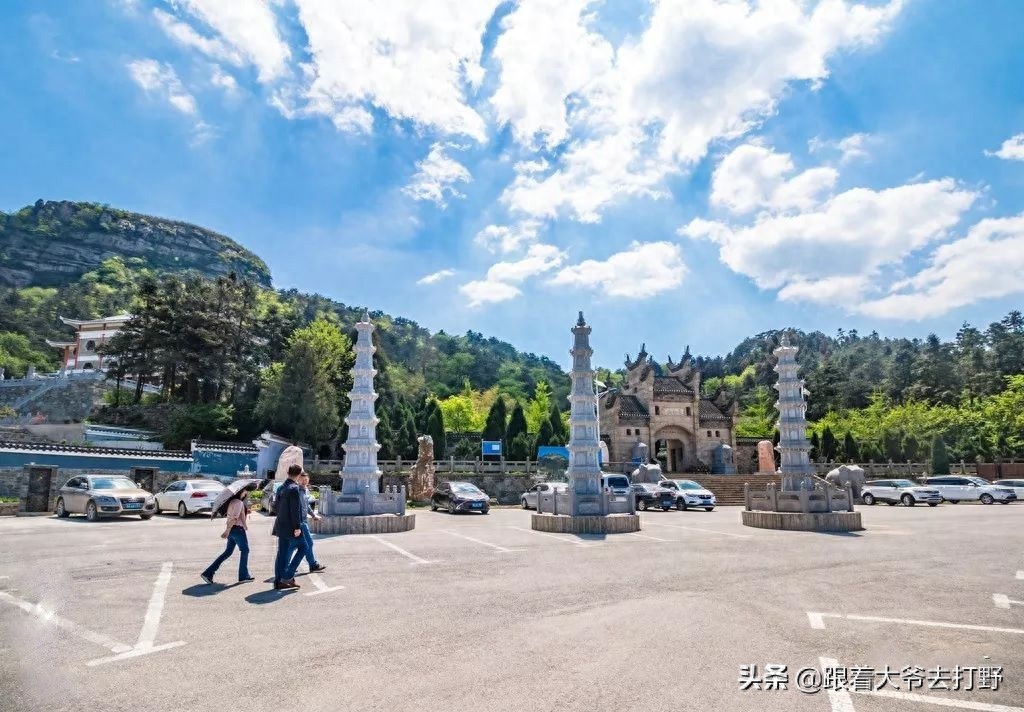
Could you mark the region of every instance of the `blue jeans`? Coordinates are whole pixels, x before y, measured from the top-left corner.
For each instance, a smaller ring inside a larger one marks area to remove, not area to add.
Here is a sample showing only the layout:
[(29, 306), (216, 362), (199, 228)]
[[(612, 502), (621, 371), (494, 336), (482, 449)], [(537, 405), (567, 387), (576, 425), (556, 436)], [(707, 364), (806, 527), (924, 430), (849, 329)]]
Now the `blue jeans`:
[(245, 529), (240, 526), (233, 526), (228, 535), (226, 548), (221, 554), (203, 573), (212, 579), (221, 564), (229, 558), (237, 547), (240, 553), (239, 570), (239, 581), (250, 577), (248, 566), (249, 546)]
[(302, 538), (304, 545), (304, 551), (300, 550), (296, 550), (291, 560), (290, 569), (293, 573), (296, 572), (303, 556), (304, 556), (307, 563), (310, 569), (314, 568), (317, 564), (313, 551), (313, 542), (310, 530), (307, 522), (303, 522), (299, 525), (302, 532)]
[(278, 545), (275, 563), (275, 583), (293, 579), (300, 559), (305, 553), (305, 542), (301, 535), (297, 537), (278, 537)]

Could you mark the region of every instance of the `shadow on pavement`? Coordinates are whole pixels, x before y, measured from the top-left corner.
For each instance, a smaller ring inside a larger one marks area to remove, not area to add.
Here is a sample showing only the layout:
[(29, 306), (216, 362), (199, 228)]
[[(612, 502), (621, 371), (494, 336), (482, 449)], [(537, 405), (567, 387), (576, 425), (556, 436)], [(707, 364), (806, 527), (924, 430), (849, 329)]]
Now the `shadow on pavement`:
[(245, 597), (245, 601), (252, 604), (259, 605), (273, 603), (282, 599), (297, 589), (285, 591), (272, 590), (255, 593)]
[(227, 585), (216, 583), (212, 585), (201, 583), (186, 588), (182, 590), (182, 594), (191, 597), (206, 597), (215, 595), (231, 587)]

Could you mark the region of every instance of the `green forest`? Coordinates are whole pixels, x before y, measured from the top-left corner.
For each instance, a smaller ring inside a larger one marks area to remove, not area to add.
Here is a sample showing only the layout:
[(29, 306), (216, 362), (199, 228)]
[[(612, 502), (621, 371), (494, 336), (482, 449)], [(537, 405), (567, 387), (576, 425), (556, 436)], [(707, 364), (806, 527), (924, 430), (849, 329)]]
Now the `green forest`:
[[(24, 375), (29, 366), (55, 370), (58, 356), (44, 341), (69, 335), (57, 317), (89, 318), (129, 311), (136, 316), (106, 348), (120, 366), (108, 375), (116, 381), (136, 372), (157, 374), (163, 390), (158, 396), (123, 387), (96, 418), (157, 428), (171, 446), (186, 446), (191, 438), (249, 439), (265, 428), (308, 442), (324, 457), (337, 457), (344, 435), (355, 323), (363, 311), (320, 295), (265, 288), (236, 277), (159, 272), (138, 259), (113, 258), (62, 286), (7, 288), (0, 291), (0, 364), (10, 378)], [(852, 461), (924, 461), (938, 444), (953, 461), (1024, 457), (1024, 317), (1017, 311), (983, 328), (964, 324), (953, 340), (890, 338), (839, 330), (836, 335), (790, 331), (810, 396), (809, 409), (816, 458)], [(568, 376), (557, 363), (472, 331), (464, 335), (434, 334), (410, 320), (370, 310), (376, 329), (381, 458), (414, 458), (417, 434), (433, 434), (438, 456), (474, 457), (478, 452), (478, 438), (460, 437), (466, 432), (504, 440), (509, 459), (524, 459), (540, 444), (559, 444), (565, 441)], [(726, 356), (695, 356), (706, 396), (726, 391), (742, 404), (738, 435), (772, 438), (774, 427), (774, 350), (782, 332), (770, 331), (746, 339)], [(599, 369), (599, 378), (612, 387), (622, 379), (622, 370)]]

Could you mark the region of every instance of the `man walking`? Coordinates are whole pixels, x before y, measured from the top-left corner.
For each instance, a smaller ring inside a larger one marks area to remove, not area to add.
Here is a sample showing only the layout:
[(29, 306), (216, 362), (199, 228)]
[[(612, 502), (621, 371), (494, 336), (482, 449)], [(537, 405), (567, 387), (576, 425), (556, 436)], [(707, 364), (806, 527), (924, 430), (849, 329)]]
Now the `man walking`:
[(279, 539), (275, 564), (274, 590), (298, 589), (299, 585), (294, 582), (295, 569), (305, 550), (305, 543), (302, 537), (301, 525), (303, 517), (302, 503), (297, 480), (303, 473), (302, 465), (295, 464), (289, 467), (286, 480), (278, 490), (276, 501), (276, 517), (272, 532)]
[(308, 565), (310, 573), (326, 570), (326, 566), (317, 562), (313, 550), (313, 542), (308, 523), (308, 518), (319, 519), (319, 515), (312, 509), (312, 500), (309, 487), (310, 478), (308, 473), (302, 472), (297, 481), (301, 504), (301, 518), (300, 527), (305, 548), (304, 552), (296, 549), (291, 562), (290, 569), (294, 574), (304, 556)]

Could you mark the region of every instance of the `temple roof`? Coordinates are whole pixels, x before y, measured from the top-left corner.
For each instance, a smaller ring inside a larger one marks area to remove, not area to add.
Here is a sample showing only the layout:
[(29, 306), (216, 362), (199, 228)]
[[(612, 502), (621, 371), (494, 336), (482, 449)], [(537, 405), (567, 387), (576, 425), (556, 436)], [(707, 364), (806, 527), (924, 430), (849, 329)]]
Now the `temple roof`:
[(193, 440), (191, 443), (191, 451), (229, 452), (236, 453), (250, 453), (255, 454), (258, 450), (254, 444), (241, 442), (215, 441)]
[(673, 376), (657, 376), (654, 381), (654, 392), (655, 396), (666, 394), (688, 395), (690, 396), (694, 395), (694, 390), (684, 382), (681, 378)]
[(650, 418), (649, 413), (647, 409), (637, 396), (631, 395), (621, 395), (618, 397), (619, 405), (618, 413), (620, 417), (627, 418)]
[(72, 319), (61, 316), (59, 318), (66, 325), (78, 328), (89, 326), (96, 326), (101, 327), (106, 324), (122, 324), (133, 317), (129, 314), (121, 314), (101, 318), (85, 320)]
[(698, 412), (700, 421), (702, 424), (706, 422), (719, 422), (732, 423), (732, 418), (724, 413), (710, 400), (702, 398), (699, 402)]

